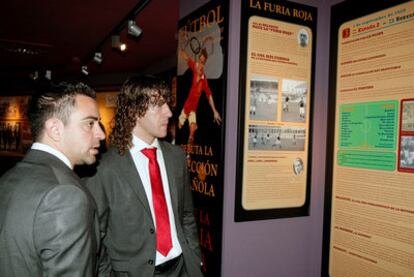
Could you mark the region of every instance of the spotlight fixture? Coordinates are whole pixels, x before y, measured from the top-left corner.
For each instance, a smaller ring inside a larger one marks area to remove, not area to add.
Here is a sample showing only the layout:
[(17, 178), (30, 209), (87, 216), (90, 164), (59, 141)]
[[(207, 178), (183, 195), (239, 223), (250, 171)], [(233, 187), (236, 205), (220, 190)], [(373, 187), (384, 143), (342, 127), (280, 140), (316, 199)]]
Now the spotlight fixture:
[(30, 73), (30, 78), (34, 81), (36, 81), (39, 77), (39, 72), (37, 71), (33, 71), (35, 72)]
[(101, 64), (103, 60), (103, 57), (101, 52), (95, 52), (93, 59), (96, 64)]
[(137, 23), (133, 20), (128, 20), (128, 34), (133, 36), (135, 37), (139, 37), (141, 35), (142, 31), (142, 29), (135, 24)]
[(51, 80), (51, 70), (46, 70), (45, 73), (45, 78), (49, 80)]
[(87, 76), (89, 73), (88, 69), (86, 65), (85, 65), (81, 67), (81, 72), (82, 74)]
[(120, 40), (120, 36), (118, 35), (113, 35), (112, 38), (112, 47), (115, 48), (119, 49), (121, 52), (125, 51), (127, 47), (126, 48), (126, 44), (121, 42)]
[(101, 64), (103, 61), (103, 56), (100, 50), (103, 49), (105, 43), (109, 43), (110, 39), (111, 41), (112, 48), (114, 48), (121, 52), (127, 51), (127, 45), (120, 41), (120, 33), (126, 30), (126, 36), (138, 37), (142, 34), (143, 30), (136, 25), (135, 19), (138, 15), (151, 0), (138, 0), (136, 5), (134, 6), (132, 10), (127, 13), (119, 22), (103, 39), (96, 47), (89, 52), (83, 58), (78, 60), (87, 61), (93, 60), (96, 64)]

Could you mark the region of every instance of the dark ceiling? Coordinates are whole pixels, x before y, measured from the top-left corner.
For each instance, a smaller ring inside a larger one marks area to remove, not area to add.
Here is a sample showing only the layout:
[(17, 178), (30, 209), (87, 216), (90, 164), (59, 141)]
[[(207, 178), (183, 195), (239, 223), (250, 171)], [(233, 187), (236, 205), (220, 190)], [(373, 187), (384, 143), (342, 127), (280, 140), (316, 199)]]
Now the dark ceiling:
[[(52, 79), (63, 79), (69, 76), (73, 78), (82, 77), (81, 72), (82, 65), (88, 65), (89, 77), (112, 73), (137, 72), (155, 63), (174, 56), (177, 46), (176, 33), (178, 18), (178, 0), (151, 0), (147, 1), (131, 0), (77, 0), (67, 1), (45, 0), (40, 1), (13, 0), (1, 2), (0, 10), (0, 94), (8, 94), (8, 91), (25, 90), (33, 81), (29, 75), (35, 71), (39, 71), (39, 78), (43, 78), (45, 70), (51, 70)], [(121, 41), (127, 42), (127, 52), (123, 53), (111, 47), (111, 35), (121, 30)], [(144, 32), (137, 38), (127, 35), (126, 20), (132, 16), (138, 25)], [(97, 49), (103, 53), (103, 61), (100, 66), (92, 62), (92, 56)]]

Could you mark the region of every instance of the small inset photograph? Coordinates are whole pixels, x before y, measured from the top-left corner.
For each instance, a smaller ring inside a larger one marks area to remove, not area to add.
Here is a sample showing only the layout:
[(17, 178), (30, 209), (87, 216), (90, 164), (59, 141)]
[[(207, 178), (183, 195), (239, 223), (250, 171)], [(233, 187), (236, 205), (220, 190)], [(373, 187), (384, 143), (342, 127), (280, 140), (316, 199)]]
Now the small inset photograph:
[(306, 81), (284, 79), (282, 82), (282, 122), (306, 122), (307, 97), (307, 85)]
[(400, 141), (400, 147), (399, 164), (399, 168), (402, 169), (406, 169), (413, 170), (414, 172), (414, 136), (401, 136)]
[(305, 129), (303, 128), (282, 127), (278, 126), (267, 126), (249, 125), (248, 150), (255, 150), (298, 151), (303, 151), (305, 143)]
[(307, 47), (309, 42), (309, 37), (308, 32), (304, 29), (300, 29), (297, 36), (298, 44), (302, 47)]
[(406, 132), (414, 131), (414, 99), (409, 99), (411, 100), (404, 100), (401, 102), (402, 110), (401, 119), (402, 117), (401, 127), (401, 131)]
[(297, 127), (283, 127), (281, 137), (282, 135), (283, 145), (282, 149), (290, 151), (304, 151), (305, 147), (305, 128)]
[(12, 152), (19, 151), (21, 148), (21, 122), (4, 121), (0, 121), (0, 151), (14, 151)]
[(250, 93), (249, 112), (249, 116), (250, 120), (263, 120), (274, 121), (276, 120), (278, 99), (278, 81), (277, 79), (264, 76), (256, 76), (250, 80)]
[(294, 158), (293, 165), (293, 171), (296, 176), (300, 175), (302, 172), (304, 168), (304, 164), (302, 159), (300, 158), (296, 158), (295, 160)]
[(260, 126), (256, 125), (249, 125), (248, 150), (271, 150), (276, 147), (277, 148), (281, 148), (281, 138), (279, 134), (281, 133), (281, 128), (279, 127)]

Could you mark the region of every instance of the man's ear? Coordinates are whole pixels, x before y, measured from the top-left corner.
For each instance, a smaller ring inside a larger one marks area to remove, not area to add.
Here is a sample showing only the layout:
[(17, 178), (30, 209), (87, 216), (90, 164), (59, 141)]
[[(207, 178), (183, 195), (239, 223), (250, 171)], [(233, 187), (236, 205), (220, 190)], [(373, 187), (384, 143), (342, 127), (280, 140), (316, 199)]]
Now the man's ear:
[(57, 142), (61, 140), (61, 138), (63, 130), (63, 125), (62, 121), (56, 118), (51, 118), (45, 121), (45, 135), (54, 141)]

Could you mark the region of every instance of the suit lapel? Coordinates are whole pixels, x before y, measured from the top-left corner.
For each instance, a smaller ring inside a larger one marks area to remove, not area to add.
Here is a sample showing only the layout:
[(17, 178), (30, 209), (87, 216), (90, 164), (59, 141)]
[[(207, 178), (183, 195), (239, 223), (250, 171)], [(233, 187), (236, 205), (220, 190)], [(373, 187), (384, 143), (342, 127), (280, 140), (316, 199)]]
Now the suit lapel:
[(165, 147), (162, 141), (159, 141), (161, 150), (162, 151), (166, 169), (168, 180), (171, 199), (172, 207), (175, 215), (176, 213), (177, 215), (178, 207), (178, 199), (177, 188), (177, 184), (175, 184), (175, 172), (176, 168), (174, 168), (174, 164), (178, 161), (174, 161), (172, 153), (170, 151), (169, 152), (167, 147)]
[(120, 158), (122, 159), (118, 164), (126, 182), (136, 194), (139, 200), (145, 208), (145, 210), (152, 219), (152, 216), (148, 201), (144, 187), (133, 160), (130, 151), (126, 151), (126, 153)]

